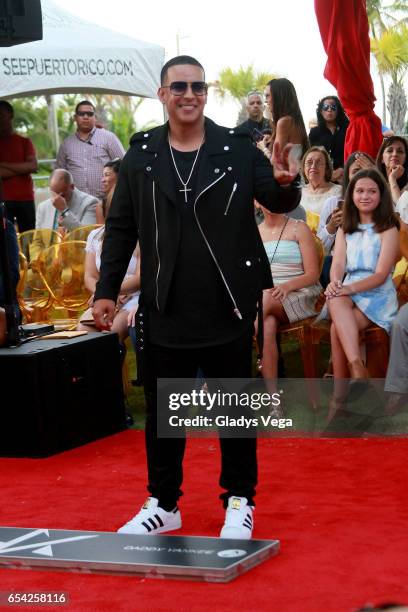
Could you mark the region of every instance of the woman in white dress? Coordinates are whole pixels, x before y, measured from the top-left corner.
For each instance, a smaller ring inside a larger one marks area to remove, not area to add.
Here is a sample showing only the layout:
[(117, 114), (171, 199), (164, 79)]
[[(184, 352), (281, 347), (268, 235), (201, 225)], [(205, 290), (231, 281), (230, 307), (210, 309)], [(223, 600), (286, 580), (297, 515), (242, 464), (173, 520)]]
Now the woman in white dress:
[[(137, 248), (132, 256), (126, 273), (120, 288), (120, 292), (118, 297), (115, 316), (111, 330), (118, 333), (120, 342), (123, 344), (128, 335), (128, 325), (127, 320), (129, 312), (137, 307), (139, 297), (140, 277), (140, 259)], [(93, 297), (98, 280), (101, 261), (101, 254), (105, 227), (94, 229), (88, 236), (86, 247), (85, 273), (84, 278), (86, 288), (91, 292), (90, 305), (93, 303)], [(81, 330), (83, 329), (95, 331), (91, 309), (90, 307), (81, 317), (77, 329)]]

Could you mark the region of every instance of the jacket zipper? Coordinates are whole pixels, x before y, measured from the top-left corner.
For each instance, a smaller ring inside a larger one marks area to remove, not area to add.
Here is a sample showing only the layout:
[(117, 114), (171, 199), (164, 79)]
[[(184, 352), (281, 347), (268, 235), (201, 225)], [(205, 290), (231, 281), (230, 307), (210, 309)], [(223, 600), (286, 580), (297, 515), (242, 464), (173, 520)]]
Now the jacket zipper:
[[(218, 179), (209, 185), (199, 194), (195, 200), (194, 205), (194, 214), (198, 227), (210, 253), (219, 272), (223, 282), (233, 303), (234, 307), (234, 312), (237, 317), (242, 320), (242, 315), (238, 308), (235, 300), (222, 271), (206, 237), (197, 216), (196, 209), (196, 205), (200, 197), (209, 189), (224, 177), (226, 173), (224, 172)], [(235, 189), (233, 188), (227, 207), (225, 214), (227, 213), (228, 207), (233, 195), (236, 188), (236, 184), (234, 184)]]
[(232, 199), (237, 188), (237, 183), (234, 183), (231, 194), (230, 195), (226, 208), (224, 214), (224, 216), (226, 216), (228, 212), (230, 205)]
[(159, 312), (159, 306), (158, 293), (159, 289), (158, 286), (158, 282), (160, 271), (161, 264), (158, 243), (159, 238), (158, 234), (158, 230), (157, 213), (156, 209), (155, 186), (155, 181), (153, 181), (153, 204), (155, 221), (156, 229), (155, 234), (156, 252), (158, 260), (158, 266), (156, 276), (156, 305)]

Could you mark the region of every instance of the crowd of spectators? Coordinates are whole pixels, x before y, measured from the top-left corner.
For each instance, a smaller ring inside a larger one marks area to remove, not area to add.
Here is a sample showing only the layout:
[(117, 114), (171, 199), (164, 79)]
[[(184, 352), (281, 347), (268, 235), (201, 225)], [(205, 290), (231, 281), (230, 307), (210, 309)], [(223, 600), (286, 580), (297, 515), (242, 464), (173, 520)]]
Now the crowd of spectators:
[[(316, 315), (316, 301), (324, 290), (332, 323), (332, 346), (335, 377), (366, 376), (367, 372), (360, 355), (357, 332), (370, 323), (376, 323), (392, 336), (392, 341), (407, 362), (407, 348), (402, 349), (392, 324), (406, 331), (405, 308), (397, 318), (397, 299), (391, 280), (393, 268), (400, 255), (398, 248), (398, 228), (405, 232), (408, 219), (408, 144), (404, 137), (392, 134), (384, 140), (375, 160), (363, 151), (355, 151), (344, 163), (344, 145), (348, 120), (340, 101), (335, 95), (324, 96), (317, 104), (316, 124), (307, 135), (294, 86), (287, 78), (269, 80), (264, 92), (250, 91), (246, 97), (247, 120), (238, 127), (250, 135), (254, 143), (273, 164), (276, 150), (282, 151), (289, 142), (296, 145), (291, 152), (297, 156), (302, 183), (302, 195), (299, 207), (287, 215), (273, 214), (255, 204), (260, 215), (258, 228), (272, 269), (274, 287), (264, 292), (263, 311), (264, 325), (263, 376), (276, 379), (279, 351), (278, 333), (280, 325)], [(31, 174), (37, 170), (36, 152), (30, 140), (15, 133), (13, 129), (13, 107), (3, 99), (0, 103), (0, 173), (3, 183), (3, 196), (10, 221), (17, 221), (20, 232), (30, 229), (52, 229), (65, 234), (78, 227), (96, 224), (100, 226), (90, 233), (86, 246), (85, 283), (91, 295), (90, 306), (98, 277), (104, 230), (103, 225), (110, 207), (124, 149), (115, 134), (98, 126), (94, 104), (88, 100), (80, 101), (75, 110), (76, 131), (61, 144), (49, 184), (51, 196), (35, 208)], [(140, 251), (133, 253), (118, 299), (114, 329), (123, 344), (128, 334), (128, 324), (137, 308), (140, 279)], [(93, 326), (90, 308), (80, 319), (79, 329)], [(316, 240), (320, 240), (324, 254), (323, 265), (319, 260)], [(395, 393), (408, 391), (394, 382), (388, 386)], [(391, 304), (376, 303), (386, 295)], [(363, 209), (369, 200), (372, 206), (369, 214)], [(360, 205), (360, 192), (367, 201)], [(389, 377), (395, 382), (395, 371)], [(376, 316), (380, 310), (383, 318)]]

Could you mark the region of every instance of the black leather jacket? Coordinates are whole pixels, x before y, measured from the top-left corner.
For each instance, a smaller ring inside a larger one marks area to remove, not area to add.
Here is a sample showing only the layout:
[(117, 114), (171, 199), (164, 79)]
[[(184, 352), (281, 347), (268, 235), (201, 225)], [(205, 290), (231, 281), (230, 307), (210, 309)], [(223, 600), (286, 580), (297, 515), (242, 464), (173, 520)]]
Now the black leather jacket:
[[(251, 142), (246, 132), (219, 126), (207, 118), (205, 124), (205, 143), (198, 171), (196, 200), (189, 205), (194, 206), (194, 216), (200, 232), (217, 267), (231, 301), (232, 311), (238, 316), (254, 312), (256, 303), (262, 289), (272, 286), (270, 268), (255, 221), (253, 202), (254, 198), (264, 206), (275, 212), (288, 212), (296, 207), (300, 199), (300, 188), (297, 182), (287, 187), (280, 187), (273, 177), (270, 163)], [(176, 185), (167, 142), (168, 124), (135, 135), (121, 165), (118, 181), (106, 225), (99, 281), (96, 288), (95, 299), (106, 298), (115, 300), (135, 245), (139, 238), (141, 253), (141, 298), (147, 307), (164, 311), (172, 279), (180, 237), (180, 221), (176, 203)]]

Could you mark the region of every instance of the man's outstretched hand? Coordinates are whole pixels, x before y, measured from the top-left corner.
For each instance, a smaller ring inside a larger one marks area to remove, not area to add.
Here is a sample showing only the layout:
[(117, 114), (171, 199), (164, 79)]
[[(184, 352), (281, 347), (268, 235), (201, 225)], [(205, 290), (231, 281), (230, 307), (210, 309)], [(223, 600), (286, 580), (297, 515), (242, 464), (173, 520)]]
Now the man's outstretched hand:
[(95, 322), (96, 327), (101, 330), (110, 330), (112, 326), (116, 306), (115, 301), (108, 299), (98, 299), (94, 304), (92, 312)]
[(273, 148), (272, 161), (274, 177), (280, 185), (287, 185), (291, 183), (299, 173), (300, 163), (299, 150), (300, 146), (289, 143), (281, 149), (279, 142), (275, 141)]

